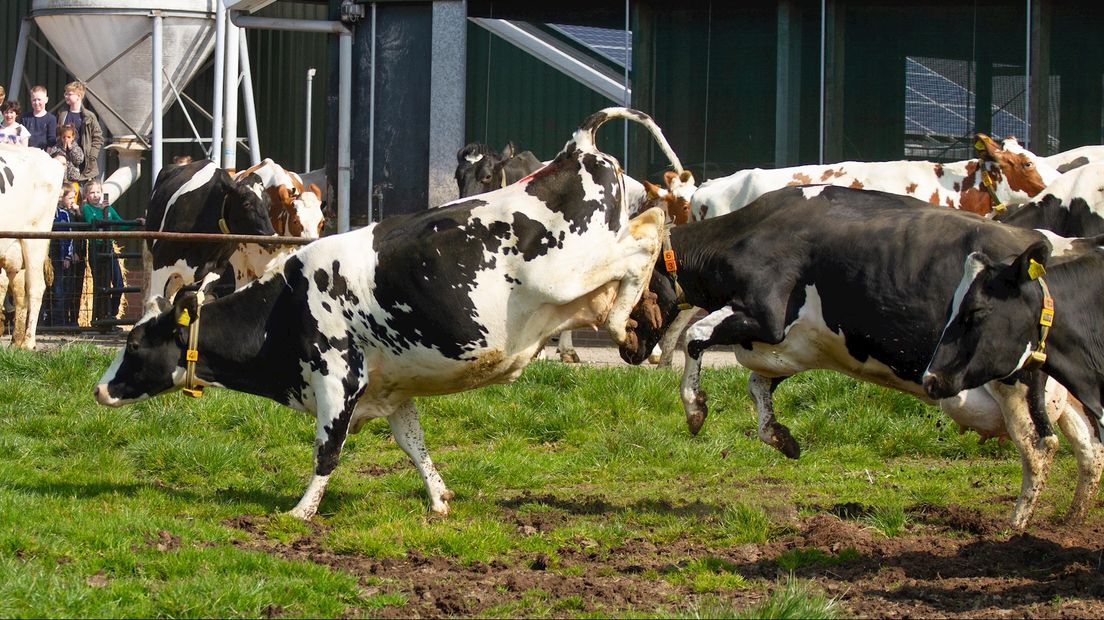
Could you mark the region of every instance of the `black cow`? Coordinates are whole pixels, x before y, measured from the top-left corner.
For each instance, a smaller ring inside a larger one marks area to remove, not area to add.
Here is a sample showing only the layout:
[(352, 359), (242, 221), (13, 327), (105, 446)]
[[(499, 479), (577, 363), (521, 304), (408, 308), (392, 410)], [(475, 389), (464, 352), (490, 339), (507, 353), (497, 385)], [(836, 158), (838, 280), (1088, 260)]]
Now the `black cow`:
[[(157, 177), (146, 214), (146, 229), (152, 231), (270, 235), (276, 234), (269, 216), (270, 201), (262, 179), (254, 173), (236, 180), (212, 161), (202, 160), (191, 164), (164, 167)], [(238, 249), (238, 244), (228, 237), (226, 243), (200, 243), (170, 240), (147, 240), (143, 247), (143, 262), (147, 276), (143, 294), (144, 302), (163, 295), (171, 299), (180, 286), (193, 282), (216, 279), (230, 263), (230, 258)]]
[(410, 456), (422, 476), (433, 512), (446, 513), (451, 495), (427, 454), (413, 398), (461, 391), (515, 380), (552, 333), (578, 326), (605, 327), (618, 343), (625, 338), (629, 313), (643, 291), (660, 248), (665, 214), (655, 208), (629, 220), (623, 176), (616, 160), (595, 148), (594, 131), (610, 118), (627, 118), (647, 125), (679, 172), (681, 168), (658, 128), (646, 114), (622, 108), (609, 108), (589, 117), (554, 161), (526, 182), (416, 214), (397, 216), (350, 233), (324, 238), (298, 251), (279, 268), (232, 294), (201, 307), (190, 293), (137, 325), (94, 391), (99, 403), (116, 406), (180, 388), (216, 385), (263, 396), (316, 415), (315, 474), (293, 514), (306, 519), (315, 513), (346, 437), (372, 418), (387, 417), (397, 443)]
[(1037, 368), (1058, 381), (1077, 399), (1082, 416), (1095, 422), (1095, 428), (1079, 429), (1094, 440), (1093, 459), (1078, 459), (1080, 476), (1101, 474), (1104, 449), (1099, 442), (1104, 433), (1104, 349), (1098, 336), (1098, 326), (1104, 318), (1104, 246), (1104, 235), (1091, 238), (1064, 241), (1057, 256), (1049, 243), (1038, 242), (1013, 258), (983, 250), (970, 253), (950, 316), (923, 380), (926, 391), (934, 398)]
[(517, 152), (512, 142), (507, 142), (501, 153), (497, 152), (488, 145), (480, 143), (470, 143), (457, 152), (457, 167), (454, 175), (458, 185), (459, 197), (464, 198), (501, 188), (516, 182), (541, 168), (544, 164), (530, 151)]
[[(760, 439), (796, 459), (800, 448), (787, 429), (773, 418), (772, 392), (786, 377), (815, 367), (834, 370), (928, 400), (920, 381), (937, 343), (967, 254), (980, 247), (998, 255), (1013, 255), (1043, 238), (1041, 232), (1004, 226), (968, 213), (935, 207), (906, 196), (830, 186), (806, 186), (773, 191), (734, 213), (671, 229), (670, 240), (678, 266), (672, 274), (660, 260), (651, 280), (650, 292), (634, 312), (635, 333), (620, 350), (624, 360), (640, 364), (678, 313), (680, 304), (700, 307), (709, 313), (687, 331), (687, 359), (681, 393), (691, 431), (696, 433), (706, 414), (706, 400), (699, 384), (701, 354), (713, 345), (736, 345), (737, 360), (752, 371), (748, 387), (758, 412)], [(1028, 403), (1038, 425), (1048, 432), (1041, 377), (1036, 374), (1008, 386), (993, 383), (944, 407), (959, 423), (973, 428), (977, 419), (1027, 419), (1008, 431), (1021, 452), (1025, 484), (1013, 518), (1014, 526), (1024, 527), (1033, 509), (1057, 438), (1050, 435), (1043, 450), (1034, 445)]]

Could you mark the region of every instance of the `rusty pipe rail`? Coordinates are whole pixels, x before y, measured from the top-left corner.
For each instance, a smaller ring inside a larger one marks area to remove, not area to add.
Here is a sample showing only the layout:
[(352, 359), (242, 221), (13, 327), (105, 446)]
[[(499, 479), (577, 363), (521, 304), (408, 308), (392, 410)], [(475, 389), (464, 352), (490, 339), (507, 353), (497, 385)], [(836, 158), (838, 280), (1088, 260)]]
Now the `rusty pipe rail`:
[(0, 231), (0, 239), (143, 239), (189, 241), (205, 243), (215, 242), (228, 243), (248, 243), (264, 245), (305, 245), (317, 240), (298, 237), (209, 233), (189, 233), (162, 231), (50, 231), (43, 232), (27, 231)]

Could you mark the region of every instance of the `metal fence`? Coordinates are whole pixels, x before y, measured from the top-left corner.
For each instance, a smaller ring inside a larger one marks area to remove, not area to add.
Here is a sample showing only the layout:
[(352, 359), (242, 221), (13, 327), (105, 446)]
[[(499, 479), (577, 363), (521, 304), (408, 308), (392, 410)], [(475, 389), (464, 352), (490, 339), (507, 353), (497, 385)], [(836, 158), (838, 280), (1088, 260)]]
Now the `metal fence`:
[[(262, 245), (305, 245), (315, 240), (295, 237), (285, 237), (131, 230), (141, 225), (138, 220), (108, 221), (97, 220), (93, 222), (58, 223), (52, 232), (0, 231), (0, 239), (50, 239), (50, 271), (39, 320), (39, 332), (113, 331), (123, 325), (134, 325), (138, 315), (127, 310), (132, 307), (141, 307), (142, 300), (137, 297), (141, 290), (141, 283), (149, 274), (127, 271), (124, 260), (141, 258), (141, 251), (124, 251), (119, 242), (125, 239), (167, 239), (200, 243), (225, 243), (229, 241)], [(233, 269), (227, 268), (218, 282), (213, 287), (216, 294), (226, 294), (234, 289)], [(9, 334), (14, 320), (14, 309), (9, 294), (3, 301), (3, 321)], [(74, 242), (72, 251), (66, 251), (63, 244), (67, 240)], [(183, 290), (195, 289), (194, 285)]]

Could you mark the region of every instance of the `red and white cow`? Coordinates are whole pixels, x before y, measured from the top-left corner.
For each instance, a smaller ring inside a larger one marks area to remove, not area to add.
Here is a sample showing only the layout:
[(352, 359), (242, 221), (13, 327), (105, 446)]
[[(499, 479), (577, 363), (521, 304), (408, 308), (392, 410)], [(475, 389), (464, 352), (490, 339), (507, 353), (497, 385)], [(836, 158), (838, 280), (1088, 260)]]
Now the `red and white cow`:
[[(320, 238), (325, 225), (325, 218), (322, 208), (322, 190), (313, 183), (305, 187), (301, 176), (284, 168), (267, 157), (259, 164), (236, 173), (234, 179), (240, 181), (257, 174), (269, 199), (269, 216), (277, 235), (313, 239)], [(272, 266), (284, 260), (300, 246), (241, 244), (229, 259), (234, 269), (236, 289), (256, 279)]]
[[(984, 134), (976, 134), (979, 158), (946, 164), (923, 161), (845, 162), (774, 169), (755, 169), (743, 170), (727, 177), (707, 181), (697, 188), (682, 188), (678, 194), (689, 198), (691, 192), (692, 218), (697, 221), (724, 214), (746, 206), (763, 194), (783, 187), (814, 184), (824, 184), (882, 191), (914, 197), (930, 203), (990, 216), (994, 210), (993, 195), (1004, 205), (1024, 204), (1058, 178), (1060, 173), (1029, 151), (1022, 148), (1013, 137), (999, 144)], [(992, 192), (986, 188), (981, 171), (986, 171), (992, 181)]]
[[(58, 198), (64, 175), (64, 167), (39, 149), (10, 145), (0, 145), (0, 230), (36, 232), (47, 232), (51, 230)], [(34, 350), (38, 318), (45, 289), (45, 266), (48, 261), (49, 239), (0, 239), (0, 266), (10, 283), (16, 310), (16, 317), (12, 342), (14, 346)]]

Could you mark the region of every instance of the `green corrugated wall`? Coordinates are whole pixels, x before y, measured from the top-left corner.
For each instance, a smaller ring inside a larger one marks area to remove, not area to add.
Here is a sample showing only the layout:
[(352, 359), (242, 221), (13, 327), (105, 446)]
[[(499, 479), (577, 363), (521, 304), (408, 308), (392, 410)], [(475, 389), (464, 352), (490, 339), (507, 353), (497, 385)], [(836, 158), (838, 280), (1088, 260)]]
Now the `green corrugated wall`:
[[(521, 149), (531, 151), (542, 160), (550, 159), (560, 150), (585, 118), (597, 110), (621, 103), (610, 100), (552, 68), (479, 26), (468, 22), (466, 124), (467, 141), (487, 143), (499, 150), (507, 140), (512, 141)], [(622, 121), (605, 125), (599, 133), (600, 149), (623, 159)]]

